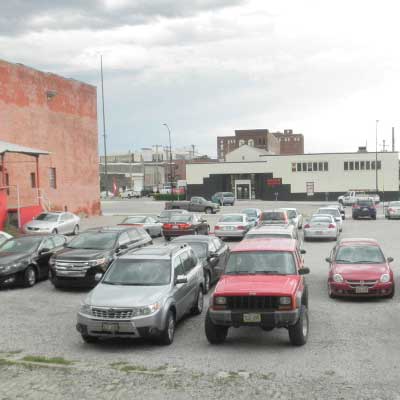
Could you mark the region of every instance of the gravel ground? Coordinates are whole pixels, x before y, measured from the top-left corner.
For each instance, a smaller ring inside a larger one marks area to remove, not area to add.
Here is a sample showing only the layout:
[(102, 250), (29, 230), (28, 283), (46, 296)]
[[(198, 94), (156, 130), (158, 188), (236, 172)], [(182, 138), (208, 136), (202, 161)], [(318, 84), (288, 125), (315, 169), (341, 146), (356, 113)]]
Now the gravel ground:
[[(333, 246), (332, 242), (307, 242), (305, 260), (312, 273), (307, 277), (310, 293), (310, 334), (308, 343), (300, 348), (290, 347), (287, 331), (283, 329), (269, 332), (248, 328), (232, 329), (225, 344), (216, 347), (208, 344), (204, 334), (204, 315), (186, 318), (178, 325), (174, 345), (166, 347), (155, 345), (143, 340), (131, 341), (112, 340), (90, 345), (83, 343), (75, 328), (76, 313), (85, 291), (56, 291), (47, 280), (30, 289), (19, 288), (0, 291), (1, 332), (0, 339), (0, 399), (14, 399), (20, 397), (31, 399), (56, 399), (83, 398), (113, 399), (144, 398), (158, 399), (215, 398), (226, 399), (231, 398), (314, 399), (400, 399), (399, 367), (400, 343), (397, 333), (400, 329), (399, 298), (397, 294), (392, 300), (333, 300), (328, 298), (326, 289), (327, 265), (324, 260)], [(361, 237), (374, 237), (380, 241), (386, 254), (395, 258), (393, 267), (398, 285), (400, 251), (397, 242), (400, 221), (385, 221), (380, 208), (378, 221), (354, 221), (346, 219), (342, 236)], [(121, 215), (130, 211), (158, 213), (163, 205), (149, 201), (133, 200), (125, 202), (107, 202), (103, 208), (106, 213)], [(61, 357), (75, 363), (65, 366), (34, 364), (20, 361), (27, 356)], [(84, 221), (81, 228), (118, 222), (121, 218), (109, 215)], [(223, 212), (237, 211), (252, 204), (265, 208), (271, 205), (264, 202), (246, 202), (234, 207), (224, 207)], [(309, 216), (318, 205), (309, 203), (294, 205)], [(218, 217), (209, 216), (212, 227)]]

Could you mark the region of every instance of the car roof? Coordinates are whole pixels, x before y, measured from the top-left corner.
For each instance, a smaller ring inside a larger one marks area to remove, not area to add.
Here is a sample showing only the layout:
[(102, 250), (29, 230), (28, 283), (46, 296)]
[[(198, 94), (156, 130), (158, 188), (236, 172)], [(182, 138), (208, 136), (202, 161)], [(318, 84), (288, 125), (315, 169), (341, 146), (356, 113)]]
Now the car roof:
[(118, 225), (114, 226), (110, 226), (89, 228), (84, 232), (95, 232), (102, 233), (109, 232), (113, 232), (120, 233), (118, 232), (128, 231), (134, 229), (138, 229), (135, 227), (128, 227), (122, 225)]
[(282, 225), (278, 225), (274, 224), (275, 225), (260, 225), (253, 228), (248, 232), (256, 232), (254, 231), (261, 232), (283, 232), (287, 231), (291, 232), (295, 229), (293, 225), (289, 224)]
[(267, 209), (262, 211), (263, 213), (272, 212), (285, 212), (286, 210), (282, 208), (279, 208), (275, 209)]
[(372, 238), (343, 238), (338, 242), (338, 246), (342, 246), (360, 244), (366, 244), (370, 245), (379, 246), (379, 244), (377, 240)]
[(263, 251), (286, 251), (291, 252), (296, 251), (297, 247), (297, 242), (295, 239), (283, 238), (261, 238), (248, 240), (245, 239), (232, 249), (231, 252), (240, 252)]
[(183, 235), (185, 236), (180, 236), (172, 240), (172, 243), (180, 242), (184, 243), (189, 242), (198, 242), (209, 243), (212, 239), (213, 238), (207, 235)]
[(337, 207), (333, 206), (323, 206), (325, 207), (321, 207), (317, 210), (337, 210)]
[(225, 214), (221, 214), (220, 217), (229, 216), (245, 216), (245, 214), (243, 213), (227, 213)]
[(287, 207), (283, 207), (279, 209), (281, 210), (288, 211), (293, 211), (291, 210), (296, 211), (297, 211), (297, 208)]
[(151, 246), (143, 247), (139, 249), (130, 251), (126, 254), (118, 258), (122, 259), (170, 259), (172, 255), (178, 252), (187, 246), (184, 244), (176, 244), (172, 243), (167, 245), (155, 245)]
[(312, 214), (311, 218), (318, 217), (328, 217), (333, 219), (334, 218), (331, 214), (315, 213), (316, 214)]

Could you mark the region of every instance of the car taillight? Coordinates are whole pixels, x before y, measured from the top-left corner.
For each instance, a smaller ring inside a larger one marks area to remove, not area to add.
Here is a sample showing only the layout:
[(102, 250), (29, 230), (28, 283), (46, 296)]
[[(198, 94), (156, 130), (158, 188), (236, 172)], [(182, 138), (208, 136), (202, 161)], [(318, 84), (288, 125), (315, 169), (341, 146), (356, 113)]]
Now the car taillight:
[(215, 225), (214, 230), (220, 230), (220, 226), (216, 226)]
[(167, 224), (163, 224), (163, 229), (171, 229), (172, 228), (172, 224), (168, 223)]
[(304, 227), (304, 228), (308, 229), (306, 228), (310, 228), (310, 225), (309, 224), (305, 224)]
[(238, 226), (237, 229), (240, 230), (244, 230), (247, 229), (243, 226)]
[(178, 224), (178, 228), (181, 229), (188, 229), (192, 227), (192, 225), (190, 224), (185, 223), (181, 224)]
[(359, 205), (355, 204), (354, 203), (352, 207), (355, 208), (359, 208)]
[(330, 229), (334, 229), (335, 227), (335, 225), (333, 224), (329, 224), (328, 227)]
[(389, 208), (388, 211), (390, 212), (394, 212), (394, 209), (393, 208)]

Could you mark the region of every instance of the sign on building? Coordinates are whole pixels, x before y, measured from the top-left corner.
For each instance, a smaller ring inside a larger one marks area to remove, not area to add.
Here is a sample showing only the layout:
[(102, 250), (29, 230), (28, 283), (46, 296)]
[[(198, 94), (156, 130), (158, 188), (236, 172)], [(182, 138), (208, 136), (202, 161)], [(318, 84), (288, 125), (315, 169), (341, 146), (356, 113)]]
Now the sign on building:
[(306, 182), (306, 190), (307, 196), (313, 196), (314, 194), (314, 182)]
[(267, 186), (272, 187), (282, 185), (282, 179), (280, 178), (269, 178), (271, 179), (267, 179)]

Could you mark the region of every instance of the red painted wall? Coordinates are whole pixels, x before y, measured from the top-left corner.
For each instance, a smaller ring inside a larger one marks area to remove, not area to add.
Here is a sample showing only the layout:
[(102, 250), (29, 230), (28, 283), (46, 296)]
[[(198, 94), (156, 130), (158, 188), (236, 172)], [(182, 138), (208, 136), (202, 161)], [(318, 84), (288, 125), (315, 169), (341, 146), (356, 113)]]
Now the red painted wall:
[(7, 195), (5, 190), (0, 190), (0, 230), (3, 230), (7, 217)]
[[(39, 157), (39, 185), (44, 191), (54, 209), (67, 209), (73, 212), (94, 215), (100, 214), (99, 188), (98, 151), (97, 106), (96, 87), (52, 74), (44, 73), (22, 65), (0, 61), (0, 140), (48, 151), (52, 154)], [(37, 190), (32, 188), (30, 174), (36, 172), (34, 156), (7, 154), (5, 160), (10, 185), (19, 185), (21, 204), (25, 206), (37, 205)], [(50, 188), (49, 168), (56, 168), (57, 189)], [(15, 207), (16, 195), (14, 188), (10, 193), (10, 205)], [(57, 93), (54, 97), (49, 98), (47, 92)]]
[[(20, 216), (21, 228), (26, 223), (30, 221), (42, 212), (43, 212), (43, 208), (40, 206), (30, 206), (28, 207), (21, 207), (20, 210)], [(17, 213), (17, 208), (10, 208), (9, 211)]]

